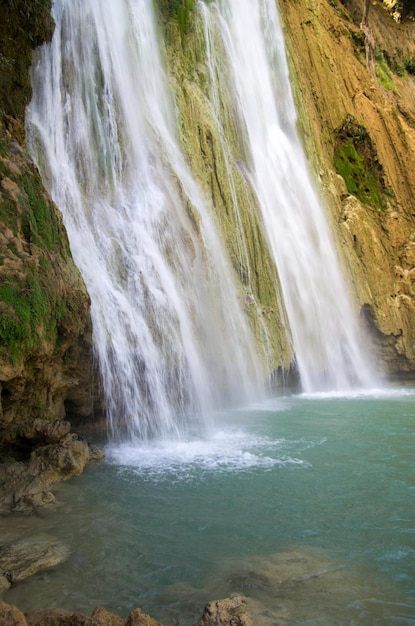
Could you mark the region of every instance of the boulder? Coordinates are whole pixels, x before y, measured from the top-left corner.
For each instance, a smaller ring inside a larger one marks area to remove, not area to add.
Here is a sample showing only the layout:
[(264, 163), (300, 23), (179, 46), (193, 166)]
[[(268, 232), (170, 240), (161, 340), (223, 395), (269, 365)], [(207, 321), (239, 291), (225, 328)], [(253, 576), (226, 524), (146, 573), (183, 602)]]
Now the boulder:
[(85, 467), (89, 462), (101, 460), (104, 456), (104, 452), (99, 446), (90, 445), (75, 434), (69, 432), (69, 422), (61, 421), (51, 423), (41, 420), (35, 420), (32, 424), (26, 426), (20, 433), (21, 438), (44, 443), (33, 448), (28, 462), (20, 462), (0, 463), (0, 514), (12, 511), (16, 513), (31, 513), (40, 509), (47, 510), (55, 506), (55, 498), (50, 489), (53, 485), (82, 473)]
[(45, 534), (23, 539), (16, 542), (0, 546), (0, 575), (5, 578), (11, 583), (17, 583), (40, 571), (53, 567), (63, 562), (68, 557), (69, 551), (65, 545), (57, 541), (56, 539)]
[(143, 613), (140, 608), (136, 608), (131, 612), (126, 621), (125, 626), (162, 626), (160, 622), (159, 622), (147, 615)]
[(24, 614), (16, 607), (5, 603), (0, 600), (0, 626), (27, 626), (27, 623)]
[(107, 611), (105, 608), (99, 607), (94, 610), (91, 617), (104, 626), (126, 626), (126, 619), (113, 614)]
[(209, 602), (206, 606), (203, 614), (197, 626), (254, 626), (253, 618), (247, 610), (245, 598), (241, 596), (235, 596), (235, 597)]

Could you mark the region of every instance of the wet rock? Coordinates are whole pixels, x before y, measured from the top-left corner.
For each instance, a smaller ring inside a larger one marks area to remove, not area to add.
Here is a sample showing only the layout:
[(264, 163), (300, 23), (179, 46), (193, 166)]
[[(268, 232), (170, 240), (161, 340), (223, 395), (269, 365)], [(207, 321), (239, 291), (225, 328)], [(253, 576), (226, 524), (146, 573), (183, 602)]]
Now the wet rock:
[(125, 626), (163, 626), (159, 622), (147, 615), (143, 613), (140, 608), (135, 608), (130, 614), (127, 619)]
[(102, 626), (102, 623), (79, 612), (72, 612), (60, 609), (45, 609), (43, 610), (34, 610), (26, 613), (27, 626)]
[(38, 610), (31, 611), (26, 614), (27, 626), (162, 626), (161, 624), (149, 616), (145, 614), (138, 608), (134, 609), (126, 619), (115, 615), (102, 608), (96, 608), (91, 617), (78, 612), (74, 613), (60, 609)]
[(67, 547), (53, 538), (45, 534), (33, 537), (25, 538), (13, 543), (0, 546), (0, 574), (4, 577), (11, 583), (17, 583), (40, 571), (53, 567), (61, 563), (67, 558), (69, 551)]
[(16, 607), (5, 603), (0, 600), (0, 626), (27, 626), (27, 623), (24, 614)]
[(88, 444), (89, 450), (89, 461), (91, 462), (103, 460), (104, 456), (105, 458), (105, 453), (103, 449), (99, 446), (95, 444)]
[[(12, 511), (18, 513), (31, 513), (39, 509), (53, 508), (55, 504), (55, 498), (49, 489), (54, 485), (82, 473), (85, 467), (91, 460), (91, 454), (87, 443), (79, 439), (76, 434), (67, 433), (58, 443), (41, 446), (33, 450), (28, 463), (0, 463), (0, 512), (5, 513)], [(94, 460), (98, 460), (104, 456), (95, 451), (93, 456)]]
[(21, 440), (25, 440), (32, 445), (37, 444), (50, 444), (57, 443), (63, 439), (71, 431), (71, 425), (69, 421), (61, 420), (50, 421), (37, 418), (35, 420), (19, 424), (16, 431), (16, 436)]
[(245, 598), (241, 596), (236, 596), (232, 598), (226, 598), (221, 600), (209, 602), (206, 606), (203, 614), (197, 626), (254, 626), (253, 619), (247, 609)]
[(99, 607), (94, 610), (91, 617), (104, 626), (126, 626), (126, 619), (113, 614), (109, 612), (104, 608)]
[(57, 444), (37, 448), (32, 452), (28, 469), (28, 473), (34, 477), (44, 481), (47, 486), (56, 482), (81, 474), (86, 465), (89, 461), (89, 453), (88, 444), (84, 441), (78, 439), (77, 435), (72, 433), (67, 435)]
[(1, 593), (7, 590), (11, 587), (11, 583), (9, 581), (5, 576), (1, 575), (0, 576), (0, 593)]

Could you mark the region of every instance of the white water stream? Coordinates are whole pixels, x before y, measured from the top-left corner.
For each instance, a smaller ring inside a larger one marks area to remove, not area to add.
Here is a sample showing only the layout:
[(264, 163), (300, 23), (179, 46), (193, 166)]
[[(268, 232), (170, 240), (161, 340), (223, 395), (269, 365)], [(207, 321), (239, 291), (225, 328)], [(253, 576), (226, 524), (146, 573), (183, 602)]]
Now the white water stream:
[[(296, 132), (296, 113), (290, 85), (282, 31), (275, 0), (220, 0), (203, 6), (202, 14), (204, 18), (209, 41), (221, 41), (223, 51), (216, 51), (214, 46), (208, 45), (211, 84), (217, 84), (224, 73), (230, 80), (230, 99), (234, 102), (235, 114), (246, 144), (246, 167), (261, 210), (265, 232), (278, 270), (283, 295), (282, 316), (287, 319), (303, 389), (308, 392), (325, 389), (346, 390), (358, 386), (365, 387), (374, 385), (372, 375), (360, 347), (359, 333), (324, 212), (311, 180), (301, 144)], [(220, 91), (214, 87), (215, 99)]]
[(91, 300), (95, 349), (103, 379), (109, 419), (114, 433), (127, 430), (129, 437), (176, 437), (201, 425), (200, 415), (228, 402), (247, 401), (257, 389), (262, 376), (224, 255), (207, 204), (186, 165), (177, 142), (173, 109), (161, 60), (151, 1), (141, 0), (55, 0), (53, 11), (56, 27), (52, 43), (41, 48), (33, 70), (33, 98), (27, 114), (29, 145), (54, 199), (63, 214), (74, 258), (83, 275)]
[[(228, 403), (244, 402), (258, 393), (263, 376), (208, 202), (202, 195), (183, 158), (176, 135), (176, 121), (159, 50), (151, 0), (56, 0), (52, 8), (56, 26), (52, 43), (39, 50), (33, 69), (33, 97), (26, 116), (30, 150), (64, 219), (75, 261), (80, 269), (91, 298), (95, 350), (102, 376), (112, 434), (127, 434), (129, 438), (178, 437), (201, 426), (200, 416)], [(367, 365), (360, 351), (357, 330), (324, 215), (312, 185), (295, 127), (295, 111), (290, 89), (282, 35), (274, 0), (221, 0), (204, 9), (206, 31), (219, 33), (226, 55), (235, 109), (247, 148), (246, 170), (257, 196), (268, 241), (278, 269), (294, 351), (305, 391), (326, 388), (341, 389), (370, 383)], [(225, 59), (208, 50), (212, 86)], [(241, 238), (241, 256), (247, 253)]]

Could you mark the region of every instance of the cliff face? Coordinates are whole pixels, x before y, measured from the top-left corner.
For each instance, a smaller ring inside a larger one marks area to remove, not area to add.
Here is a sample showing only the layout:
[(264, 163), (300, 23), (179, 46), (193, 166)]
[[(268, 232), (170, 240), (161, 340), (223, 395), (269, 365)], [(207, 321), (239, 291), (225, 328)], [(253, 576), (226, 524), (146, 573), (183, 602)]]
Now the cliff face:
[(0, 311), (0, 451), (3, 455), (19, 453), (15, 446), (20, 424), (38, 418), (54, 420), (67, 416), (75, 419), (92, 414), (95, 393), (91, 349), (91, 327), (89, 315), (89, 299), (79, 274), (73, 263), (60, 214), (43, 189), (39, 174), (31, 162), (24, 148), (24, 110), (30, 98), (30, 69), (32, 49), (51, 38), (54, 24), (50, 16), (50, 2), (6, 0), (2, 7), (3, 16), (0, 26)]
[(338, 241), (346, 272), (364, 323), (371, 334), (384, 369), (390, 377), (414, 379), (415, 371), (415, 181), (413, 166), (415, 146), (415, 82), (414, 75), (415, 53), (415, 22), (397, 23), (379, 2), (371, 5), (366, 24), (361, 24), (364, 2), (352, 1), (346, 3), (349, 11), (339, 2), (323, 0), (281, 0), (280, 4), (299, 114), (299, 124), (310, 160), (321, 183), (324, 197)]
[[(337, 0), (280, 0), (280, 7), (299, 118), (298, 124), (311, 165), (318, 180), (358, 315), (368, 332), (379, 369), (392, 378), (413, 380), (415, 373), (415, 178), (412, 165), (415, 146), (415, 51), (413, 22), (397, 23), (379, 2), (371, 6), (366, 23), (361, 26), (364, 4), (361, 0), (349, 0), (346, 7)], [(221, 142), (206, 106), (206, 60), (203, 56), (203, 38), (195, 12), (187, 11), (187, 22), (182, 19), (171, 22), (167, 30), (169, 68), (178, 103), (183, 145), (194, 171), (212, 200), (224, 229), (230, 256), (234, 259), (235, 225), (232, 216), (232, 201)], [(272, 346), (272, 366), (288, 368), (292, 355), (283, 338), (282, 325), (278, 320), (278, 297), (273, 288), (278, 282), (258, 225), (248, 208), (252, 200), (242, 184), (237, 191), (253, 269), (252, 294), (267, 326)], [(238, 136), (230, 121), (226, 130), (234, 153), (238, 154)], [(248, 312), (258, 336), (258, 311), (253, 306)], [(244, 288), (244, 272), (233, 263)]]

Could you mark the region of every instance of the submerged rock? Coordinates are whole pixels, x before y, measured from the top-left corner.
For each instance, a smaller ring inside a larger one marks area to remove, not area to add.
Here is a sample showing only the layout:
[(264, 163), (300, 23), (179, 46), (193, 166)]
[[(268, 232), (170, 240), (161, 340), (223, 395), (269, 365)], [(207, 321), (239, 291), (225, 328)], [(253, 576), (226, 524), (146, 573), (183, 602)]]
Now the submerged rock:
[(236, 596), (232, 598), (226, 598), (221, 600), (209, 602), (206, 606), (203, 614), (197, 626), (255, 626), (252, 617), (247, 608), (245, 599), (241, 596)]
[(45, 534), (42, 534), (37, 536), (25, 538), (13, 543), (0, 546), (0, 575), (4, 578), (11, 584), (23, 581), (30, 576), (36, 573), (55, 566), (65, 561), (69, 554), (69, 549), (63, 544), (57, 541), (56, 539)]

